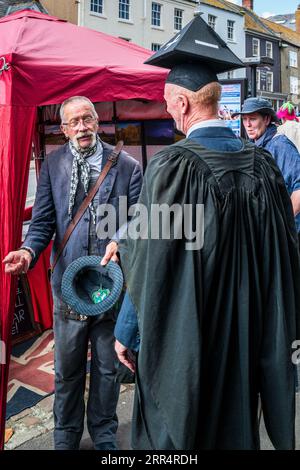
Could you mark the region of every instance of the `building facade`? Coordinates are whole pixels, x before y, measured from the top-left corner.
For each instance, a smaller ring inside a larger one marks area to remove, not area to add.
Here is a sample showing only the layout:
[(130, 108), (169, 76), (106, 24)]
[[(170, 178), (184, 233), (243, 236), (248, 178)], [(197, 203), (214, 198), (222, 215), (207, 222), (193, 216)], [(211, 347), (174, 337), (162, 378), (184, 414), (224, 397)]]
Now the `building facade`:
[(65, 20), (70, 22), (74, 24), (78, 24), (78, 11), (79, 7), (78, 6), (79, 2), (75, 0), (40, 0), (40, 2), (45, 8), (49, 13), (51, 15)]
[(47, 11), (41, 3), (40, 1), (36, 0), (1, 0), (0, 3), (0, 17), (6, 16), (6, 15), (14, 13), (21, 10), (28, 9), (35, 11), (40, 12), (47, 14), (48, 13)]
[[(218, 0), (202, 0), (199, 5), (198, 0), (159, 0), (155, 1), (149, 0), (80, 0), (79, 24), (138, 44), (153, 51), (157, 50), (194, 18), (195, 13), (201, 12), (205, 21), (209, 23), (222, 38), (237, 56), (241, 58), (245, 56), (245, 40), (243, 14), (231, 8), (230, 2), (222, 2)], [(220, 78), (242, 78), (246, 76), (244, 68), (220, 76)]]
[[(280, 41), (273, 31), (264, 26), (262, 22), (258, 22), (255, 18), (255, 23), (247, 14), (245, 18), (246, 34), (246, 57), (258, 58), (262, 56), (271, 58), (274, 62), (274, 65), (257, 67), (256, 74), (256, 83), (257, 95), (271, 100), (276, 108), (282, 104), (282, 102), (286, 97), (282, 95), (280, 75), (280, 51), (279, 47)], [(251, 75), (250, 70), (248, 67), (247, 72), (250, 88), (251, 86)]]
[(265, 23), (280, 35), (280, 52), (281, 74), (280, 72), (281, 80), (281, 85), (282, 93), (286, 95), (289, 100), (293, 102), (299, 109), (300, 97), (300, 33), (290, 29), (280, 24), (276, 24), (268, 20), (264, 20)]
[(155, 1), (149, 0), (80, 0), (78, 24), (93, 29), (133, 42), (143, 47), (153, 50), (157, 50), (188, 23), (193, 19), (196, 7), (198, 2), (195, 0), (159, 0)]
[[(203, 14), (203, 18), (216, 32), (226, 43), (231, 50), (242, 60), (245, 58), (245, 42), (244, 19), (244, 14), (231, 3), (226, 1), (214, 0), (202, 0), (200, 4), (200, 10)], [(219, 79), (225, 79), (246, 78), (246, 69), (238, 69), (219, 75)]]
[[(286, 99), (286, 94), (282, 94), (280, 72), (281, 72), (280, 35), (264, 23), (263, 19), (258, 16), (254, 11), (254, 0), (242, 0), (242, 6), (233, 4), (231, 7), (244, 14), (245, 50), (245, 57), (259, 60), (261, 57), (266, 56), (274, 60), (274, 65), (260, 66), (256, 67), (256, 95), (261, 96), (270, 100), (277, 110)], [(251, 78), (251, 68), (247, 67), (246, 71), (249, 87), (249, 95), (251, 92), (252, 87)], [(224, 3), (226, 0), (218, 0)]]
[(74, 24), (78, 24), (78, 20), (79, 2), (78, 0), (0, 0), (0, 17), (22, 10), (27, 9), (40, 12), (61, 18)]

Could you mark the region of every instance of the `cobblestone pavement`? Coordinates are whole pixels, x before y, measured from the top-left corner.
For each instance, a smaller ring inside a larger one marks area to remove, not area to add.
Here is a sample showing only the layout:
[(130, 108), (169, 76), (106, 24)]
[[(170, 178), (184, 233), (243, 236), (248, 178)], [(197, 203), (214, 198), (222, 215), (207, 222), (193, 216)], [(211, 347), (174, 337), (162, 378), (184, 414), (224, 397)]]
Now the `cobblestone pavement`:
[[(31, 408), (29, 408), (10, 418), (6, 423), (6, 428), (12, 428), (13, 435), (5, 446), (5, 450), (22, 449), (53, 449), (53, 437), (52, 437), (54, 425), (52, 407), (53, 409), (54, 393), (39, 402), (38, 404)], [(129, 445), (130, 439), (130, 419), (131, 417), (134, 385), (126, 385), (121, 385), (121, 391), (117, 411), (119, 419), (118, 443), (120, 448), (125, 449), (130, 449)], [(82, 440), (81, 448), (86, 449), (93, 449), (92, 443), (89, 437), (87, 430), (85, 429)]]
[[(52, 411), (54, 395), (50, 395), (36, 405), (9, 419), (6, 424), (7, 428), (12, 427), (14, 434), (6, 445), (4, 449), (33, 450), (51, 450), (54, 448), (53, 443), (53, 416)], [(130, 438), (131, 418), (134, 390), (134, 385), (122, 385), (118, 406), (119, 427), (117, 437), (117, 441), (118, 445), (121, 450), (126, 450), (130, 449)], [(296, 448), (300, 451), (300, 392), (297, 396), (296, 439)], [(261, 441), (261, 448), (265, 450), (272, 450), (273, 447), (268, 437), (262, 420), (260, 431)], [(90, 450), (94, 449), (85, 425), (85, 428), (81, 443), (81, 450)]]

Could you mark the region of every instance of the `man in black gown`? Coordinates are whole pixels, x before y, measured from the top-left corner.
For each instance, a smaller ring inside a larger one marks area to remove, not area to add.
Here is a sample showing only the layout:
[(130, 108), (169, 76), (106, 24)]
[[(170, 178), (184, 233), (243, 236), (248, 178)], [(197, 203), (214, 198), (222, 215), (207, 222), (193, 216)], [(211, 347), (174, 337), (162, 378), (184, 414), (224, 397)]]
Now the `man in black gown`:
[[(128, 238), (119, 246), (128, 290), (115, 330), (117, 355), (124, 364), (131, 365), (128, 350), (133, 345), (132, 336), (136, 334), (137, 324), (133, 319), (137, 315), (140, 338), (132, 435), (133, 449), (259, 449), (258, 399), (260, 395), (267, 430), (275, 449), (294, 449), (295, 415), (295, 375), (292, 361), (293, 343), (299, 336), (300, 277), (298, 243), (291, 203), (282, 175), (269, 153), (239, 139), (217, 117), (220, 90), (213, 60), (208, 65), (191, 63), (173, 65), (165, 87), (167, 107), (177, 126), (188, 138), (164, 149), (151, 159), (146, 172), (139, 202), (147, 208), (150, 228), (153, 204), (181, 205), (190, 204), (193, 209), (193, 228), (196, 233), (204, 231), (204, 245), (192, 250), (188, 238), (155, 239), (150, 235), (145, 239)], [(196, 208), (204, 204), (204, 218), (195, 228)], [(161, 66), (170, 66), (161, 52)]]

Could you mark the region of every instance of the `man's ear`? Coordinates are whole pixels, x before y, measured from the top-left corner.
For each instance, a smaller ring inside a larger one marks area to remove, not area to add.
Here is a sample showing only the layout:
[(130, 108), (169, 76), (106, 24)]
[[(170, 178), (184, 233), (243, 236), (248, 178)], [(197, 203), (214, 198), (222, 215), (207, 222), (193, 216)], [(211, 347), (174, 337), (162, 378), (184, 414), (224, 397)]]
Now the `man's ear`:
[(265, 116), (265, 122), (267, 126), (269, 126), (271, 122), (271, 118), (272, 119), (270, 114), (266, 115)]
[(66, 138), (68, 138), (68, 136), (66, 132), (65, 131), (65, 127), (62, 123), (60, 126), (60, 130), (62, 131)]
[(181, 109), (182, 114), (186, 114), (188, 110), (189, 106), (189, 102), (187, 96), (183, 95), (185, 94), (180, 94), (178, 98), (179, 98)]

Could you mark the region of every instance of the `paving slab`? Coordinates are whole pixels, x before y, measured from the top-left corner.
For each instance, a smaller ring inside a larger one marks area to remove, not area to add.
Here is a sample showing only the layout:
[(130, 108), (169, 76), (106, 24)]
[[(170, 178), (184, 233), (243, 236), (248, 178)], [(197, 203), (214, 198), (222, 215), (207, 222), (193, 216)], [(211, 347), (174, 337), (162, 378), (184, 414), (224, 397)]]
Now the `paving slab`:
[[(27, 450), (54, 450), (53, 433), (53, 417), (52, 412), (53, 394), (40, 402), (27, 413), (22, 412), (19, 419), (10, 419), (7, 423), (7, 427), (12, 427), (15, 433), (5, 447), (6, 449)], [(117, 443), (120, 450), (130, 450), (131, 417), (132, 413), (134, 390), (134, 385), (122, 386), (117, 411), (119, 419), (119, 426), (117, 434)], [(274, 449), (267, 434), (262, 417), (260, 429), (261, 450), (272, 450)], [(296, 449), (300, 451), (300, 393), (298, 393), (296, 400)], [(93, 450), (93, 445), (87, 430), (86, 421), (80, 448), (83, 450)], [(34, 419), (39, 419), (39, 423), (35, 423)], [(27, 425), (25, 427), (24, 420)]]
[[(54, 395), (51, 395), (38, 403), (35, 407), (31, 408), (27, 414), (18, 419), (16, 416), (13, 422), (12, 418), (6, 423), (6, 427), (12, 427), (14, 432), (13, 436), (6, 445), (4, 449), (11, 450), (54, 450), (53, 433), (54, 424), (52, 410)], [(117, 411), (119, 419), (119, 426), (117, 436), (117, 441), (118, 447), (122, 450), (130, 449), (130, 436), (132, 409), (133, 405), (134, 385), (129, 384), (127, 385), (122, 385)], [(86, 422), (80, 448), (83, 450), (93, 450), (93, 444), (88, 433)]]

